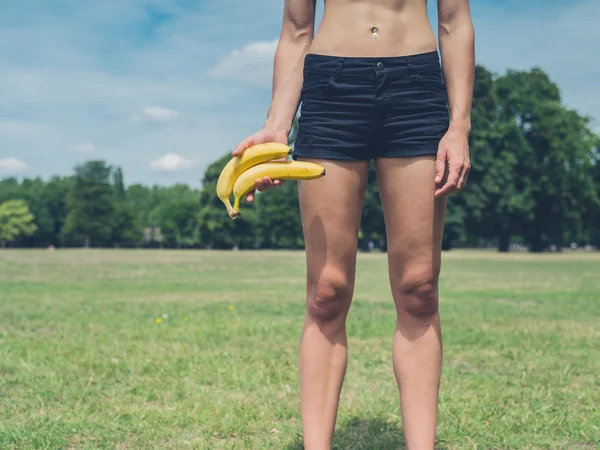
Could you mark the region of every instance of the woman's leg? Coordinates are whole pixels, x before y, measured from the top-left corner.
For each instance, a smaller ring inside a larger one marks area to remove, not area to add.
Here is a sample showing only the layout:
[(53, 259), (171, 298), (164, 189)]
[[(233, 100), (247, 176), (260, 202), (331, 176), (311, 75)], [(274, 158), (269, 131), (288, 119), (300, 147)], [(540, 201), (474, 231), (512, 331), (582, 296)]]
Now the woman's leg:
[(326, 176), (318, 180), (299, 181), (299, 194), (306, 251), (307, 273), (307, 299), (305, 320), (301, 337), (299, 357), (302, 423), (306, 450), (330, 450), (347, 359), (347, 348), (345, 320), (353, 296), (358, 233), (362, 208), (368, 173), (368, 164), (363, 161), (333, 161), (318, 159), (309, 159), (324, 166), (326, 170)]
[(426, 156), (414, 158), (379, 158), (376, 162), (378, 180), (386, 224), (390, 283), (397, 312), (397, 321), (393, 344), (393, 358), (394, 370), (400, 393), (404, 431), (408, 450), (430, 450), (434, 449), (439, 387), (442, 363), (442, 340), (438, 309), (438, 279), (441, 263), (441, 245), (446, 203), (444, 198), (434, 199), (435, 158)]

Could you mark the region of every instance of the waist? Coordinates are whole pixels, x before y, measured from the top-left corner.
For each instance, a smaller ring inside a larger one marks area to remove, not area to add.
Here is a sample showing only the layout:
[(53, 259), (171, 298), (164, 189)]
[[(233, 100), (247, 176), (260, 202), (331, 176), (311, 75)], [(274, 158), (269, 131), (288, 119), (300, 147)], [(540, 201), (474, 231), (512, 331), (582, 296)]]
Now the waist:
[(437, 71), (441, 70), (439, 54), (437, 50), (428, 52), (409, 55), (376, 57), (343, 56), (330, 55), (315, 53), (309, 53), (305, 56), (304, 65), (304, 73), (310, 73), (339, 74), (359, 76), (366, 75), (392, 73), (407, 73), (433, 71)]
[(319, 54), (355, 56), (388, 56), (419, 54), (437, 49), (437, 41), (429, 20), (425, 0), (326, 0), (323, 17), (312, 41), (309, 52)]

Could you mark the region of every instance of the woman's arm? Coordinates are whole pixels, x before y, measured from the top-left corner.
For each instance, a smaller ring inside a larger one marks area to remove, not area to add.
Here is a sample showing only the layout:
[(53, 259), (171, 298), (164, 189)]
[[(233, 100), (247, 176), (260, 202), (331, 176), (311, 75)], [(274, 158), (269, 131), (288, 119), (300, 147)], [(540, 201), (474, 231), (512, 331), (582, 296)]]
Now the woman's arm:
[(468, 149), (468, 138), (471, 128), (471, 110), (475, 67), (474, 44), (474, 29), (470, 13), (469, 0), (438, 0), (438, 34), (444, 79), (447, 86), (448, 98), (450, 113), (450, 126), (448, 132), (440, 144), (436, 174), (436, 184), (441, 184), (447, 163), (449, 170), (446, 184), (436, 191), (436, 195), (450, 194), (463, 188), (470, 167)]
[(309, 49), (314, 35), (315, 13), (316, 0), (285, 0), (283, 20), (279, 41), (274, 59), (273, 86), (271, 103), (263, 129), (243, 141), (238, 145), (233, 153), (234, 156), (241, 155), (247, 147), (264, 142), (277, 141), (287, 143), (287, 137), (291, 129), (292, 123), (298, 107), (303, 80), (303, 72), (304, 58)]
[(474, 45), (474, 29), (470, 14), (468, 0), (438, 0), (438, 31), (440, 50), (445, 81), (448, 89), (448, 93), (451, 117), (450, 128), (458, 128), (469, 133), (471, 124), (470, 115), (471, 108), (475, 66)]
[(268, 114), (266, 126), (273, 126), (281, 129), (289, 133), (300, 99), (300, 92), (302, 87), (304, 58), (309, 50), (314, 34), (315, 10), (316, 0), (285, 0), (284, 15), (281, 34), (274, 61), (273, 90), (272, 102)]

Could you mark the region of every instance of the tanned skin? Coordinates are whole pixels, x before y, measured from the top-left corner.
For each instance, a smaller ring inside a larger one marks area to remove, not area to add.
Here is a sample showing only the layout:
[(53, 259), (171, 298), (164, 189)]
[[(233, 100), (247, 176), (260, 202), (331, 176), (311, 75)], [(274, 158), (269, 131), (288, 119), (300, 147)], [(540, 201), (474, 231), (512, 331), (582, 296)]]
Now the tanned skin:
[[(303, 62), (307, 53), (341, 56), (373, 57), (398, 56), (440, 51), (450, 110), (450, 126), (439, 144), (437, 157), (380, 158), (375, 161), (386, 225), (390, 284), (397, 314), (397, 321), (393, 339), (393, 367), (399, 390), (404, 433), (408, 450), (430, 450), (434, 448), (442, 358), (442, 341), (438, 305), (438, 279), (441, 266), (441, 244), (447, 196), (464, 189), (470, 167), (468, 143), (474, 72), (474, 32), (468, 0), (438, 0), (438, 43), (429, 22), (425, 0), (325, 0), (324, 16), (315, 34), (315, 0), (285, 0), (282, 29), (275, 57), (272, 100), (263, 129), (241, 142), (232, 154), (239, 155), (251, 145), (273, 141), (286, 143), (299, 104), (303, 78)], [(327, 176), (317, 180), (298, 182), (307, 263), (306, 310), (299, 351), (301, 410), (305, 449), (324, 450), (331, 447), (348, 354), (345, 322), (354, 290), (358, 230), (368, 174), (368, 162), (309, 159), (326, 167)], [(256, 189), (261, 191), (283, 183), (267, 178), (256, 180)], [(377, 27), (377, 39), (373, 37), (373, 27)], [(246, 199), (251, 202), (255, 196), (252, 192)]]

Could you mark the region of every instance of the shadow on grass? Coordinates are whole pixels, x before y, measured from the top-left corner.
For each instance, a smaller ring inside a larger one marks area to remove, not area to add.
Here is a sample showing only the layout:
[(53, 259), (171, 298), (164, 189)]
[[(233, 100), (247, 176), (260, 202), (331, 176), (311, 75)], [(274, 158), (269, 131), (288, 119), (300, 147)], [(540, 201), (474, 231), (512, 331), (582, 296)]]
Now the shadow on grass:
[[(352, 418), (341, 423), (336, 429), (334, 436), (332, 450), (406, 450), (402, 428), (381, 418)], [(297, 442), (285, 450), (304, 450), (303, 442), (300, 436)], [(436, 445), (436, 450), (447, 450), (446, 447)]]

